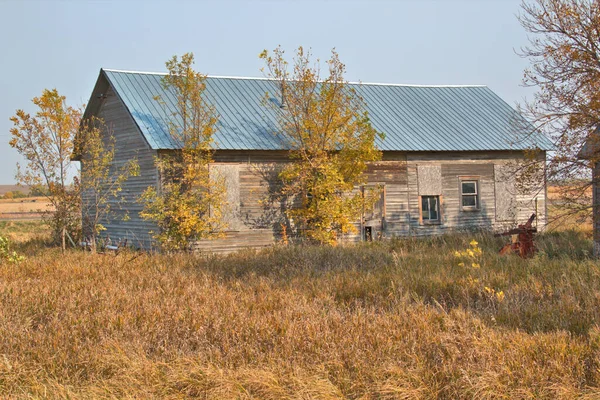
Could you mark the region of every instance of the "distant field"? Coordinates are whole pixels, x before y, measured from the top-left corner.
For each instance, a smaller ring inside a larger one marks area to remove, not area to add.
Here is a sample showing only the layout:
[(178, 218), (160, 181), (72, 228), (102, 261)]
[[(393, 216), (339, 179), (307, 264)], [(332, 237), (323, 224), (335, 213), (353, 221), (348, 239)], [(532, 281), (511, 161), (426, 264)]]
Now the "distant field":
[(28, 193), (29, 191), (29, 187), (27, 186), (18, 185), (14, 184), (16, 185), (0, 185), (0, 196), (1, 196), (9, 192), (19, 191), (24, 193)]
[[(559, 200), (561, 187), (557, 186), (551, 186), (548, 186), (547, 191), (548, 198), (550, 201), (557, 200)], [(586, 195), (590, 197), (591, 198), (592, 193), (592, 189), (593, 188), (589, 187), (586, 190)]]
[(32, 198), (8, 199), (0, 199), (0, 219), (32, 219), (41, 218), (41, 212), (52, 210), (52, 206), (45, 197), (30, 197)]
[[(549, 186), (547, 191), (548, 195), (548, 211), (549, 223), (547, 227), (549, 230), (560, 231), (575, 229), (580, 231), (591, 238), (592, 232), (592, 226), (591, 211), (582, 211), (574, 213), (561, 205), (560, 192), (560, 188), (557, 186)], [(588, 197), (591, 205), (591, 188), (588, 188), (586, 195)]]

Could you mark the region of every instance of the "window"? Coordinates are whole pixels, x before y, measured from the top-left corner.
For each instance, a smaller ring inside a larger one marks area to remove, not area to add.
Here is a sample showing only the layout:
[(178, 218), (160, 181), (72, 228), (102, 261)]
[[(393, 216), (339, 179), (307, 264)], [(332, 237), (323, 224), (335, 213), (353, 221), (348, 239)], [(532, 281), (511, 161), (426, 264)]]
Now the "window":
[(421, 196), (421, 203), (422, 221), (425, 223), (433, 223), (440, 222), (439, 200), (439, 196)]
[(478, 180), (461, 180), (461, 204), (463, 210), (479, 210), (478, 184)]

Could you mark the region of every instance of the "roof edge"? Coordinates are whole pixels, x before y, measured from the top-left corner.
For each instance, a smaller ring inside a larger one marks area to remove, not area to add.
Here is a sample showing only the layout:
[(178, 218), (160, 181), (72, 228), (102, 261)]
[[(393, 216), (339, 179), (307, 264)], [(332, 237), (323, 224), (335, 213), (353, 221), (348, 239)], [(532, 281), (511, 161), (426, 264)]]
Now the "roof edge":
[[(477, 87), (475, 88), (487, 87), (487, 85), (475, 84), (459, 84), (455, 85), (451, 84), (409, 84), (387, 83), (364, 82), (360, 81), (348, 81), (347, 84), (361, 85), (384, 86), (412, 87), (429, 88), (468, 88)], [(215, 75), (206, 75), (207, 78), (227, 79), (244, 80), (274, 80), (276, 79), (265, 77), (251, 77), (237, 76)], [(104, 71), (111, 72), (136, 74), (153, 75), (165, 76), (168, 74), (164, 72), (152, 72), (144, 71), (124, 70), (103, 68)]]

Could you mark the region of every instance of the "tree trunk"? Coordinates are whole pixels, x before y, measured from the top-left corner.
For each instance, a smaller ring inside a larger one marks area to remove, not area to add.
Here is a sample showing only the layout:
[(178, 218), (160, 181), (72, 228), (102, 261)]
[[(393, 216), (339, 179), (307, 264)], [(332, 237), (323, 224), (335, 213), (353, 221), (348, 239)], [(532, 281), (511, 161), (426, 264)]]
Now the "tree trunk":
[(66, 227), (63, 226), (62, 228), (61, 235), (61, 244), (62, 252), (65, 252), (66, 248)]

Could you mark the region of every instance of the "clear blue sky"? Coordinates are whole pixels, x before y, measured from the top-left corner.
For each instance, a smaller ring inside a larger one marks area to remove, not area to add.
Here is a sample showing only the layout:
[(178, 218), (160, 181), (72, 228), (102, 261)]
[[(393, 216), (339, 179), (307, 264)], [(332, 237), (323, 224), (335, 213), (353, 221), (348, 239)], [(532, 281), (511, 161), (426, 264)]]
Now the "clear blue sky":
[(533, 91), (519, 86), (527, 61), (515, 54), (515, 50), (527, 43), (527, 37), (515, 17), (520, 8), (520, 0), (486, 0), (310, 1), (275, 0), (267, 1), (125, 1), (0, 1), (0, 161), (0, 185), (14, 182), (15, 166), (20, 157), (8, 144), (11, 117), (19, 107), (31, 112), (35, 111), (30, 101), (45, 88), (56, 88), (74, 105), (87, 102), (101, 67), (145, 71), (164, 71), (164, 62), (175, 54), (194, 52), (199, 72), (215, 75), (261, 76), (258, 55), (263, 49), (272, 49), (280, 44), (290, 52), (299, 45), (312, 48), (314, 55), (326, 60), (332, 47), (336, 48), (347, 67), (347, 79), (351, 81), (426, 84), (486, 84), (512, 106)]

